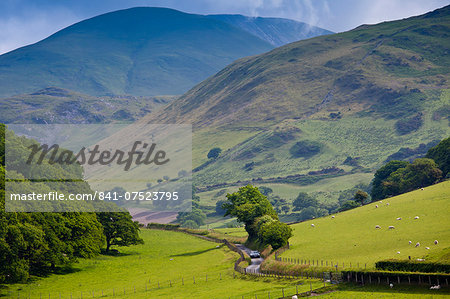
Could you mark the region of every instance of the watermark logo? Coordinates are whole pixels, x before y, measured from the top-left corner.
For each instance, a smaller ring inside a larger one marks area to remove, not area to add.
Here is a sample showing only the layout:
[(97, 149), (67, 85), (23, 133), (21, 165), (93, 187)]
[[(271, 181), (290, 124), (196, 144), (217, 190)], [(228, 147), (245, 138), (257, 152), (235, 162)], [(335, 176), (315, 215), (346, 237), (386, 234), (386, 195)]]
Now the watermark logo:
[(131, 124), (54, 125), (25, 125), (9, 124), (5, 136), (5, 164), (6, 176), (5, 189), (6, 193), (5, 207), (7, 211), (41, 212), (88, 211), (121, 211), (125, 209), (143, 214), (154, 211), (162, 211), (185, 212), (190, 211), (192, 202), (192, 129), (190, 125)]
[[(98, 164), (103, 165), (109, 165), (116, 162), (119, 165), (124, 165), (124, 170), (128, 171), (133, 163), (136, 165), (149, 165), (153, 163), (156, 165), (163, 165), (169, 162), (170, 158), (166, 158), (166, 152), (163, 150), (156, 150), (156, 143), (149, 144), (141, 141), (135, 141), (130, 151), (126, 152), (117, 149), (113, 152), (109, 150), (99, 151), (100, 145), (95, 145), (93, 149), (89, 150), (84, 147), (83, 146), (75, 156), (71, 150), (60, 150), (60, 146), (56, 143), (49, 147), (47, 144), (37, 145), (39, 144), (34, 144), (28, 147), (31, 151), (26, 162), (26, 164), (30, 165), (34, 163), (41, 165), (46, 157), (48, 157), (48, 163), (51, 164), (68, 164), (66, 165), (77, 163), (81, 165), (87, 164), (92, 165)], [(40, 153), (39, 157), (34, 161), (35, 155)], [(143, 151), (137, 151), (140, 145)]]

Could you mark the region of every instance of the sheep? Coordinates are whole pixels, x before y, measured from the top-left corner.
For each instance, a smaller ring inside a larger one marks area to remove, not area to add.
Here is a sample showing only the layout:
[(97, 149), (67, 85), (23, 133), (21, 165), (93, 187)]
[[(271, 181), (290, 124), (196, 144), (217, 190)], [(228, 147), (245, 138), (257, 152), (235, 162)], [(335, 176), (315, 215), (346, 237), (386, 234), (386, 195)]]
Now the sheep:
[(419, 216), (415, 216), (414, 218), (415, 220), (419, 219)]
[(432, 286), (431, 285), (430, 290), (439, 290), (441, 288), (440, 285), (435, 285), (437, 286)]
[(418, 241), (415, 246), (415, 247), (419, 247), (420, 245), (420, 243)]
[(293, 295), (292, 298), (293, 299), (298, 299), (298, 296), (297, 295)]
[(311, 227), (315, 227), (315, 225), (313, 224), (311, 224)]
[(397, 254), (400, 254), (400, 251), (397, 251)]
[(425, 259), (415, 259), (418, 261), (425, 261)]
[(400, 217), (396, 218), (396, 220), (403, 220), (401, 219), (403, 218)]
[(434, 244), (437, 245), (438, 243), (437, 239), (436, 241), (435, 239)]
[(389, 206), (390, 204), (391, 203), (386, 203), (386, 206)]
[(375, 205), (375, 208), (378, 208), (378, 205)]
[(393, 286), (394, 286), (391, 282), (389, 286), (391, 287), (389, 288), (393, 288)]
[(395, 229), (395, 227), (393, 226), (389, 226), (389, 229)]
[(334, 219), (336, 217), (334, 215), (330, 218)]
[(424, 189), (425, 188), (421, 188), (422, 192)]
[(375, 227), (376, 229), (380, 229), (382, 228), (378, 225), (376, 225)]
[(412, 243), (412, 241), (409, 241), (410, 246)]
[(424, 248), (428, 250), (431, 248), (429, 247)]

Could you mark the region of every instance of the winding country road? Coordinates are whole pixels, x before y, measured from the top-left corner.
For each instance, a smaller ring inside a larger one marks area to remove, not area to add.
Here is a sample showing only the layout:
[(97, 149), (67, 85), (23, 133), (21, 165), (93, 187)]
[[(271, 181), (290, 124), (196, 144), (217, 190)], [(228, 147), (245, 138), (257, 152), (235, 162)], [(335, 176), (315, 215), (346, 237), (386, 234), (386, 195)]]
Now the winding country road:
[[(260, 273), (260, 267), (261, 263), (265, 260), (262, 258), (252, 258), (251, 261), (251, 265), (250, 265), (247, 267), (246, 268), (247, 273)], [(248, 248), (241, 244), (235, 244), (239, 249), (247, 253), (248, 256), (252, 250)]]

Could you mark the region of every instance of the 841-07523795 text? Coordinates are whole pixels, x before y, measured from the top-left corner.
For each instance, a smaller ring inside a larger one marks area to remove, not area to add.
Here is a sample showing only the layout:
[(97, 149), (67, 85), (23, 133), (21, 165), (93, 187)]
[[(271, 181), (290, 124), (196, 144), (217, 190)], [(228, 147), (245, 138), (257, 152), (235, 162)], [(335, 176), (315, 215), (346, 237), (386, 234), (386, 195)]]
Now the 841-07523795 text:
[(24, 194), (16, 193), (10, 193), (10, 201), (67, 201), (65, 200), (74, 201), (87, 201), (91, 200), (110, 201), (126, 200), (127, 201), (160, 201), (165, 200), (170, 201), (170, 200), (174, 201), (178, 200), (178, 192), (152, 191), (136, 191), (120, 193), (111, 191), (90, 193), (67, 194), (52, 191), (47, 193), (22, 193)]

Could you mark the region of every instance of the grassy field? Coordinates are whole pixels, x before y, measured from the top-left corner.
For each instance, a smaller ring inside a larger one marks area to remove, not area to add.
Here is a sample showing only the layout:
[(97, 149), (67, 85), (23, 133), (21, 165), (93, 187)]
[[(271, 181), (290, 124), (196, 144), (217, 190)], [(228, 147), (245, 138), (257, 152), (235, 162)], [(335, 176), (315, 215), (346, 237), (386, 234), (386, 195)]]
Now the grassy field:
[[(293, 236), (290, 240), (291, 249), (286, 251), (282, 256), (292, 258), (322, 260), (337, 262), (341, 265), (344, 261), (348, 268), (351, 261), (353, 267), (359, 262), (361, 268), (366, 262), (368, 268), (373, 266), (376, 261), (389, 258), (408, 259), (409, 255), (413, 259), (425, 257), (429, 254), (431, 260), (443, 259), (448, 261), (447, 254), (439, 254), (450, 247), (450, 232), (448, 228), (450, 224), (449, 214), (450, 210), (450, 180), (442, 183), (428, 187), (423, 190), (418, 190), (348, 211), (336, 214), (334, 219), (329, 216), (293, 225)], [(437, 246), (433, 244), (436, 239), (440, 242)], [(380, 225), (382, 229), (375, 229), (375, 225)], [(420, 242), (420, 246), (415, 249), (416, 242)], [(395, 226), (395, 229), (388, 229), (389, 226)], [(396, 220), (399, 216), (403, 220)], [(413, 220), (416, 215), (419, 219)], [(407, 242), (412, 241), (412, 246)]]
[(371, 285), (362, 286), (350, 284), (346, 284), (338, 286), (337, 291), (321, 295), (321, 298), (372, 298), (376, 299), (383, 298), (409, 298), (413, 299), (418, 298), (447, 298), (450, 294), (449, 289), (431, 290), (425, 286), (412, 286), (396, 285), (391, 290), (388, 285), (383, 286)]
[[(216, 248), (217, 244), (182, 233), (143, 229), (141, 234), (145, 241), (144, 245), (135, 246), (120, 249), (121, 256), (102, 256), (89, 260), (82, 260), (65, 274), (51, 275), (45, 278), (37, 278), (29, 284), (16, 284), (0, 288), (0, 294), (10, 298), (58, 298), (96, 298), (100, 297), (135, 298), (240, 298), (255, 298), (255, 294), (261, 296), (271, 294), (272, 298), (280, 297), (284, 287), (286, 294), (293, 294), (297, 283), (304, 283), (298, 286), (299, 291), (307, 291), (310, 287), (309, 281), (297, 281), (268, 278), (247, 277), (236, 274), (236, 278), (233, 278), (233, 263), (239, 256), (222, 246)], [(317, 288), (324, 284), (317, 281), (312, 281), (312, 287)]]

